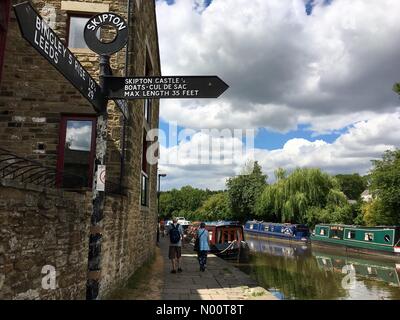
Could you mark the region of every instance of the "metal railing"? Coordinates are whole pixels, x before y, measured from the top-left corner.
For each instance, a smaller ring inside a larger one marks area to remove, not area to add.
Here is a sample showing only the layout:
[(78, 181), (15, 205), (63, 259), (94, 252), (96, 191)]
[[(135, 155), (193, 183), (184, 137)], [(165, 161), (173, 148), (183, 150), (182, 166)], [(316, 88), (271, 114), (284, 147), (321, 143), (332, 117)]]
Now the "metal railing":
[[(0, 179), (4, 179), (11, 180), (23, 183), (27, 183), (43, 187), (52, 188), (61, 188), (71, 190), (79, 190), (90, 189), (85, 184), (85, 179), (81, 176), (71, 173), (63, 171), (60, 171), (53, 167), (45, 166), (39, 162), (23, 157), (17, 155), (5, 149), (0, 148)], [(105, 188), (107, 194), (126, 194), (126, 190), (120, 185), (107, 180)], [(74, 181), (74, 185), (81, 187), (62, 187), (62, 181), (66, 181), (64, 180)]]

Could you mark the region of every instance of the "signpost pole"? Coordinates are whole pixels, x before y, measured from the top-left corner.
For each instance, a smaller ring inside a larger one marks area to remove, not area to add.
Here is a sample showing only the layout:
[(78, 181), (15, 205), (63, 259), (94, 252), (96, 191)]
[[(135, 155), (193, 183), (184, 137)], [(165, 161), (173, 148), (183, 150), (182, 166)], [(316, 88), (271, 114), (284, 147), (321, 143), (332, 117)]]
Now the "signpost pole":
[[(100, 287), (101, 267), (101, 246), (102, 232), (101, 223), (103, 216), (105, 197), (105, 184), (104, 180), (106, 160), (107, 140), (107, 126), (108, 122), (107, 109), (107, 100), (105, 100), (101, 110), (97, 115), (96, 144), (96, 153), (94, 166), (95, 170), (93, 177), (93, 209), (91, 219), (91, 229), (89, 243), (88, 271), (87, 292), (87, 300), (93, 300), (97, 299)], [(104, 80), (104, 76), (111, 75), (110, 58), (108, 55), (100, 55), (100, 87), (103, 93), (105, 89)]]

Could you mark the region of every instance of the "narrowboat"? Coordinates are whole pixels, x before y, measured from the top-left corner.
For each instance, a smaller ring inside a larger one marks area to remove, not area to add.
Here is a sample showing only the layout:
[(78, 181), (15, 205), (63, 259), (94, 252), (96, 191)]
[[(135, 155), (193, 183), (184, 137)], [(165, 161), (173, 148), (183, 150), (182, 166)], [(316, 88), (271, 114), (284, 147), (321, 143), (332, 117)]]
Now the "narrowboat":
[(400, 226), (387, 226), (367, 227), (350, 225), (330, 224), (317, 224), (311, 236), (312, 245), (328, 245), (341, 246), (346, 248), (346, 250), (363, 253), (383, 255), (393, 256), (396, 258), (400, 258)]
[(210, 243), (210, 252), (216, 255), (226, 259), (245, 259), (248, 254), (248, 246), (245, 240), (243, 226), (239, 222), (227, 221), (219, 221), (217, 222), (206, 222), (206, 229), (208, 230)]
[(310, 232), (308, 227), (304, 225), (300, 224), (280, 223), (275, 223), (259, 221), (247, 221), (244, 228), (246, 234), (251, 235), (282, 240), (289, 241), (294, 241), (306, 243), (309, 242), (309, 238)]

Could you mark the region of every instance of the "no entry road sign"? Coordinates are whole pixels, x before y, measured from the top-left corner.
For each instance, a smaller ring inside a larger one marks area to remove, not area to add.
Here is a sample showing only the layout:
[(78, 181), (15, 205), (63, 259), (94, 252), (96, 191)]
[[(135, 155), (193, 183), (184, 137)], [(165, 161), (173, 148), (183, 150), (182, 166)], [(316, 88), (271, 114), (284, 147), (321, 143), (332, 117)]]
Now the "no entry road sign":
[(105, 99), (98, 84), (96, 82), (83, 67), (78, 60), (64, 44), (52, 29), (44, 22), (42, 18), (31, 5), (28, 1), (14, 6), (15, 13), (18, 21), (22, 36), (66, 78), (71, 82), (94, 107), (96, 111), (102, 111), (101, 109), (104, 104)]
[(129, 99), (160, 98), (218, 98), (229, 86), (217, 76), (163, 76), (161, 77), (105, 77), (105, 91), (108, 98)]

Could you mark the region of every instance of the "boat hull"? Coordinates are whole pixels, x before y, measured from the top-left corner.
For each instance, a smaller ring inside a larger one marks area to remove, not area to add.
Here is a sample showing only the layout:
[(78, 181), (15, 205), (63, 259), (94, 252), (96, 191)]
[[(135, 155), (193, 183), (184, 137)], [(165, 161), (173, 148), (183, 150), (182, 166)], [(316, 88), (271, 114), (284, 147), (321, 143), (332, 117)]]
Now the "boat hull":
[(352, 243), (348, 243), (344, 240), (328, 239), (319, 239), (312, 236), (311, 239), (311, 247), (319, 247), (337, 249), (341, 249), (351, 253), (356, 253), (364, 255), (369, 255), (378, 256), (392, 260), (400, 261), (400, 253), (396, 253), (393, 247), (381, 248), (374, 247), (370, 246), (357, 246)]
[(260, 237), (268, 239), (269, 238), (276, 240), (288, 242), (293, 242), (302, 243), (306, 244), (310, 242), (309, 238), (299, 237), (294, 237), (289, 235), (263, 231), (244, 229), (246, 235), (251, 236)]

